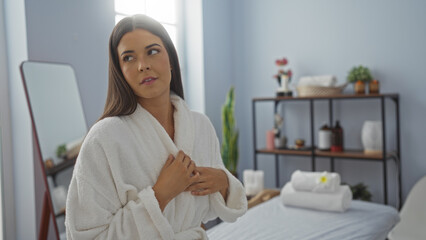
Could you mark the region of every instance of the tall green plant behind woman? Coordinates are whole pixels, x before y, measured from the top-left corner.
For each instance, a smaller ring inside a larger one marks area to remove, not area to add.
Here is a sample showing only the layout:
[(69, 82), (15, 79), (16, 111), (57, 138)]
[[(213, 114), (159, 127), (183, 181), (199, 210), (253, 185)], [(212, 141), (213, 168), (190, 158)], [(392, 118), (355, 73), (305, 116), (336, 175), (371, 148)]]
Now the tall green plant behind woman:
[(228, 92), (225, 104), (222, 107), (222, 128), (223, 132), (222, 135), (222, 144), (221, 153), (223, 161), (225, 166), (232, 174), (236, 175), (237, 171), (238, 157), (238, 131), (235, 126), (234, 109), (235, 102), (234, 93), (234, 87), (231, 87)]

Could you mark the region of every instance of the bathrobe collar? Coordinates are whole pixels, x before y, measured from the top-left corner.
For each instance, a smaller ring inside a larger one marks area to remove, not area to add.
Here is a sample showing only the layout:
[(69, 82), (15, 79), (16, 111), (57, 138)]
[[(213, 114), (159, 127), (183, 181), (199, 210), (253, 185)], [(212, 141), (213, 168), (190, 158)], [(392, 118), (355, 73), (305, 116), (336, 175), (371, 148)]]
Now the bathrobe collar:
[(175, 109), (174, 114), (174, 142), (163, 127), (154, 116), (153, 116), (145, 109), (139, 104), (137, 104), (137, 108), (130, 118), (137, 120), (142, 120), (145, 124), (150, 124), (157, 134), (162, 142), (165, 148), (171, 153), (172, 153), (175, 157), (179, 150), (181, 150), (186, 154), (191, 157), (193, 150), (193, 146), (195, 138), (195, 133), (193, 119), (192, 114), (190, 110), (184, 100), (172, 92), (170, 96), (171, 103), (172, 103)]

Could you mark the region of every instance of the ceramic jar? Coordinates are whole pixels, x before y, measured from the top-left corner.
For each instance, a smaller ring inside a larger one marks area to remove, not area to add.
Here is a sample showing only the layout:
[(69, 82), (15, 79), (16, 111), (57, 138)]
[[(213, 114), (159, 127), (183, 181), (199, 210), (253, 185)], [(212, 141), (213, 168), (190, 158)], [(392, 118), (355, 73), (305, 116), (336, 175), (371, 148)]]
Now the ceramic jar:
[(331, 130), (327, 125), (325, 125), (319, 130), (318, 139), (318, 149), (323, 151), (327, 151), (330, 150), (331, 146), (332, 131)]
[(382, 134), (382, 122), (380, 121), (365, 121), (363, 125), (361, 135), (363, 148), (365, 153), (381, 153), (383, 145), (382, 140), (383, 135)]

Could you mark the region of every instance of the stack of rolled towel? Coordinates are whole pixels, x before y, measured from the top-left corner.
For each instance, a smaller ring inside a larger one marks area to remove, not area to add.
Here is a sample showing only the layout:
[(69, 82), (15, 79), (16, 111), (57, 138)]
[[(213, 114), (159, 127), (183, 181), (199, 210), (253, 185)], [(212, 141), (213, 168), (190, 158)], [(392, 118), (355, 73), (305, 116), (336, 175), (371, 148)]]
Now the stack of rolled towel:
[(280, 197), (284, 205), (320, 210), (327, 211), (344, 212), (350, 207), (352, 199), (352, 193), (350, 189), (347, 185), (341, 185), (339, 173), (321, 172), (305, 172), (298, 170), (292, 174), (290, 182), (286, 183), (281, 192)]
[(337, 81), (336, 77), (333, 75), (324, 75), (320, 76), (310, 76), (300, 77), (298, 85), (301, 86), (318, 86), (329, 87), (333, 87), (336, 85)]

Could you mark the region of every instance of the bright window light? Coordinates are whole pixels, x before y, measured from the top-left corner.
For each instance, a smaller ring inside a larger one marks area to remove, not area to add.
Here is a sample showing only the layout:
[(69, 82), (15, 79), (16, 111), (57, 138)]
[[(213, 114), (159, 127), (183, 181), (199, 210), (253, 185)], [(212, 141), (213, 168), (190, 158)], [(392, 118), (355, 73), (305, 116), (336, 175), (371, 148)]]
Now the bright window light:
[(115, 0), (115, 13), (116, 11), (115, 22), (116, 24), (122, 19), (127, 16), (130, 16), (136, 14), (145, 14), (153, 18), (162, 24), (165, 28), (169, 34), (176, 48), (177, 48), (177, 8), (176, 0)]
[(163, 24), (164, 27), (168, 33), (172, 41), (176, 48), (177, 48), (177, 31), (176, 26), (167, 24)]
[(126, 17), (126, 15), (122, 15), (118, 14), (115, 16), (115, 24), (116, 24), (125, 17)]
[(144, 13), (146, 12), (146, 4), (144, 0), (115, 0), (115, 11), (118, 13), (129, 15)]
[(147, 14), (155, 19), (160, 22), (172, 24), (176, 24), (176, 5), (175, 0), (146, 0), (146, 4)]

